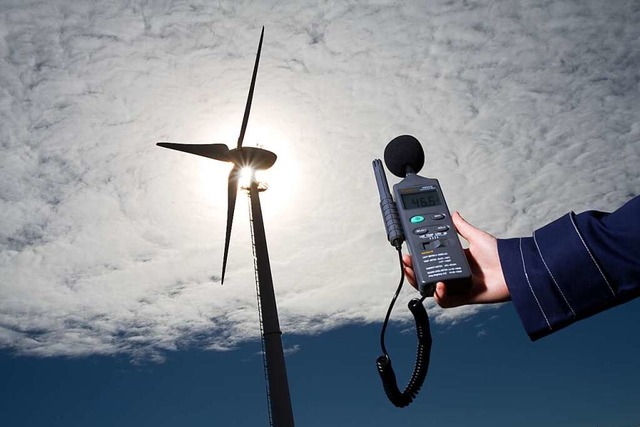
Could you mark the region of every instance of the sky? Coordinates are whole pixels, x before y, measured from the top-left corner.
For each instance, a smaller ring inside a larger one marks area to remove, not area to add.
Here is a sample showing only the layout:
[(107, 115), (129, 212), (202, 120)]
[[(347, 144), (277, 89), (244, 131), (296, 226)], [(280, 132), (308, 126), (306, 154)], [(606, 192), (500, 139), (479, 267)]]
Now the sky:
[[(393, 137), (409, 133), (421, 140), (427, 159), (421, 175), (440, 179), (449, 207), (497, 237), (523, 236), (570, 211), (613, 210), (638, 193), (640, 153), (640, 4), (636, 1), (308, 1), (176, 1), (0, 0), (0, 370), (0, 418), (16, 426), (53, 425), (196, 425), (245, 426), (267, 424), (248, 214), (244, 197), (238, 199), (225, 286), (219, 285), (224, 237), (228, 165), (155, 147), (157, 141), (236, 144), (261, 27), (265, 25), (265, 39), (245, 145), (263, 147), (279, 155), (275, 166), (260, 176), (270, 187), (261, 197), (297, 425), (461, 425), (640, 426), (639, 344), (628, 332), (640, 326), (636, 300), (531, 344), (510, 304), (442, 310), (427, 300), (434, 338), (431, 370), (422, 393), (411, 407), (399, 410), (387, 403), (375, 371), (379, 329), (399, 274), (395, 252), (386, 241), (371, 164)], [(388, 345), (402, 384), (413, 363), (415, 344), (404, 303), (416, 294), (406, 288), (395, 311)]]

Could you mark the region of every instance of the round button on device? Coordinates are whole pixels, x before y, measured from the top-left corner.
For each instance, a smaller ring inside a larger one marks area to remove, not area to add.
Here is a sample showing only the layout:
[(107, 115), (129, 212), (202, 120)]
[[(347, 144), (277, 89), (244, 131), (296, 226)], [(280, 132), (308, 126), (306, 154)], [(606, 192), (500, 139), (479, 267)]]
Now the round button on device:
[(418, 215), (411, 217), (410, 222), (414, 224), (416, 224), (424, 221), (426, 219), (422, 216)]
[(432, 220), (441, 220), (445, 218), (445, 214), (441, 213), (437, 213), (439, 214), (432, 214), (431, 217)]
[(437, 227), (436, 226), (436, 231), (439, 232), (445, 232), (449, 230), (449, 226), (447, 225), (441, 225)]

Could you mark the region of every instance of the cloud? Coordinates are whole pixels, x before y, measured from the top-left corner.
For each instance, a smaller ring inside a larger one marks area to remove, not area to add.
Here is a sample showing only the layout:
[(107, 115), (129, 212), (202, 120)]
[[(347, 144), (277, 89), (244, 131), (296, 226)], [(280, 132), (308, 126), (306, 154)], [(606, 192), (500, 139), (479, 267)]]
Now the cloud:
[[(353, 322), (381, 322), (399, 274), (395, 255), (385, 240), (370, 163), (393, 137), (408, 132), (420, 138), (428, 156), (422, 175), (439, 178), (450, 205), (474, 223), (499, 236), (525, 235), (570, 210), (615, 209), (640, 189), (640, 127), (637, 122), (639, 51), (638, 7), (631, 3), (506, 1), (448, 2), (369, 2), (294, 4), (275, 2), (106, 2), (36, 1), (3, 3), (0, 30), (0, 289), (0, 346), (22, 354), (48, 356), (128, 353), (136, 357), (159, 357), (166, 351), (192, 346), (223, 350), (259, 335), (246, 204), (239, 196), (226, 284), (219, 286), (225, 215), (227, 166), (154, 147), (156, 141), (235, 143), (239, 129), (260, 27), (266, 25), (265, 42), (246, 145), (262, 144), (280, 157), (268, 175), (271, 186), (262, 198), (282, 330), (286, 333), (317, 333)], [(450, 323), (474, 314), (479, 306), (452, 310), (431, 310), (437, 322)], [(399, 308), (393, 318), (409, 319)], [(400, 299), (413, 296), (407, 288)]]

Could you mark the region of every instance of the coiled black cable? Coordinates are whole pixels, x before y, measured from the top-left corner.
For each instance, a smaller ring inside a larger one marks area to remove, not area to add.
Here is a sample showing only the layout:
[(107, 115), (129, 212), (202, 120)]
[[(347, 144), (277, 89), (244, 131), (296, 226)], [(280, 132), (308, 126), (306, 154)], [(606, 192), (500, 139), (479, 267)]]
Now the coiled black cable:
[(402, 254), (401, 247), (397, 247), (399, 258), (401, 274), (400, 281), (389, 307), (382, 327), (380, 340), (383, 354), (377, 358), (376, 363), (378, 372), (381, 378), (385, 392), (391, 403), (400, 408), (408, 406), (416, 397), (424, 382), (428, 371), (432, 341), (428, 316), (423, 304), (425, 297), (412, 299), (407, 306), (415, 318), (418, 344), (417, 349), (416, 362), (410, 379), (404, 391), (401, 392), (397, 384), (397, 380), (384, 341), (385, 333), (391, 312), (404, 283), (404, 275), (402, 269)]

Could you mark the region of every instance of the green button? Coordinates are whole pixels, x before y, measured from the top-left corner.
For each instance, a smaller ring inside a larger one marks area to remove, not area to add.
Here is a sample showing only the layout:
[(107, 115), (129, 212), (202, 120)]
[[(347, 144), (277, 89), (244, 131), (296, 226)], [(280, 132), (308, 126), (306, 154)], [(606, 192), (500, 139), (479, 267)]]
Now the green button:
[(411, 223), (415, 224), (424, 221), (425, 218), (423, 216), (417, 215), (418, 216), (414, 216), (410, 219)]

